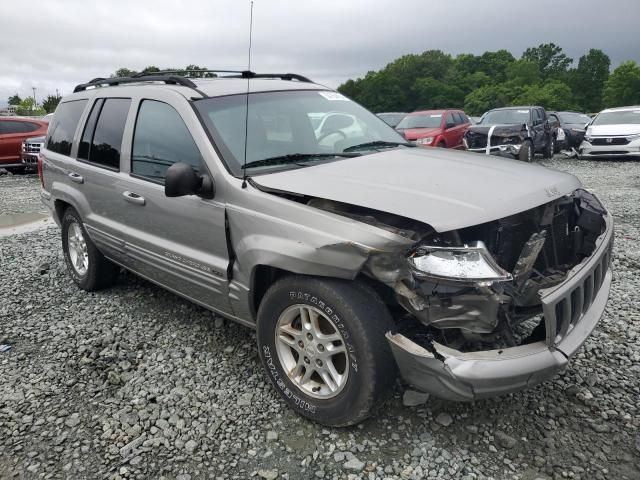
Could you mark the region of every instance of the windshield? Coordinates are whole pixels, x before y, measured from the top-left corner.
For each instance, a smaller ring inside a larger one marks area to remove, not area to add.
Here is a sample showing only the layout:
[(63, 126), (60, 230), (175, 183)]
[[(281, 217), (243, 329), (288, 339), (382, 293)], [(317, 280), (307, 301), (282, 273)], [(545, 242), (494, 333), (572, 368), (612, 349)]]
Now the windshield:
[(394, 127), (398, 125), (401, 120), (407, 115), (403, 113), (380, 113), (382, 114), (377, 114), (377, 116), (390, 126)]
[[(339, 156), (345, 149), (370, 142), (390, 142), (396, 145), (407, 141), (379, 118), (356, 103), (334, 91), (282, 91), (249, 94), (248, 115), (247, 110), (247, 96), (243, 94), (204, 99), (194, 103), (231, 173), (238, 177), (242, 176), (242, 168), (245, 158), (245, 120), (247, 121), (246, 164), (253, 162), (255, 166), (247, 168), (247, 174), (265, 173), (274, 169), (293, 168), (309, 165), (314, 162), (279, 164), (269, 162), (255, 163), (263, 160), (305, 154), (318, 154), (315, 162), (343, 160), (354, 155)], [(385, 146), (374, 143), (370, 148), (358, 150), (358, 154), (365, 154)]]
[(606, 125), (629, 124), (640, 124), (640, 109), (636, 110), (623, 111), (609, 112), (605, 112), (598, 114), (596, 118), (593, 121), (592, 125)]
[(442, 118), (442, 113), (437, 113), (431, 114), (410, 115), (406, 116), (397, 126), (398, 129), (427, 128), (438, 128), (441, 126)]
[(508, 109), (504, 110), (498, 110), (490, 111), (483, 116), (479, 124), (487, 125), (514, 124), (527, 123), (530, 119), (530, 110), (526, 109)]
[(579, 124), (583, 125), (587, 123), (591, 122), (591, 118), (588, 115), (579, 113), (560, 113), (558, 115), (562, 123), (573, 124)]

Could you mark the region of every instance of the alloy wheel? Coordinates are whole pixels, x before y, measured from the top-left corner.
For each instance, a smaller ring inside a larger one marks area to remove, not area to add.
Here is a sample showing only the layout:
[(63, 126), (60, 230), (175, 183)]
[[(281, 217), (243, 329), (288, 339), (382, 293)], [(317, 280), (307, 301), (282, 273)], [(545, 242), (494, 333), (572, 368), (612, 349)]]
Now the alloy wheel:
[(87, 273), (89, 262), (87, 244), (81, 227), (77, 222), (73, 222), (68, 226), (67, 237), (67, 244), (69, 257), (72, 266), (78, 275), (83, 276)]
[(289, 307), (282, 312), (276, 325), (275, 340), (277, 354), (281, 365), (291, 381), (305, 394), (318, 399), (327, 399), (338, 395), (344, 388), (347, 382), (349, 371), (348, 355), (344, 339), (333, 321), (317, 308), (302, 304), (297, 304)]

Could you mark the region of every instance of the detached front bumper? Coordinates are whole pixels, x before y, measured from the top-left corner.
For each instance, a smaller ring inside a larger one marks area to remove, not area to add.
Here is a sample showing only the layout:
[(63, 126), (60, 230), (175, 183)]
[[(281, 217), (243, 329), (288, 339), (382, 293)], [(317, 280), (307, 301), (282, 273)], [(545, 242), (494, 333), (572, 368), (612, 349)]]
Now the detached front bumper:
[(583, 140), (578, 149), (578, 154), (583, 158), (604, 158), (608, 157), (633, 158), (640, 158), (640, 140), (635, 140), (626, 144), (620, 145), (595, 145)]
[(434, 342), (432, 352), (399, 333), (388, 332), (386, 336), (404, 380), (418, 389), (441, 398), (457, 401), (467, 401), (511, 393), (537, 384), (549, 379), (566, 367), (570, 359), (592, 332), (605, 310), (612, 279), (610, 266), (613, 237), (613, 220), (609, 214), (606, 219), (606, 231), (599, 237), (594, 254), (570, 271), (565, 282), (540, 292), (547, 332), (547, 340), (505, 349), (464, 353)]
[(510, 158), (518, 157), (521, 147), (520, 143), (516, 145), (512, 144), (506, 144), (504, 145), (497, 145), (488, 147), (476, 148), (467, 148), (467, 151), (494, 155), (501, 156), (506, 156)]

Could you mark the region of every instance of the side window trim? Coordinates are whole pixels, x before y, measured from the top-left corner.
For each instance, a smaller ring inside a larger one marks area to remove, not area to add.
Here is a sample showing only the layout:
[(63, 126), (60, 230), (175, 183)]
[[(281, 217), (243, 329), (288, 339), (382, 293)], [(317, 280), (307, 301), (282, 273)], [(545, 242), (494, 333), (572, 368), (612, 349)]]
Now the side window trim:
[[(96, 98), (92, 106), (86, 119), (82, 133), (79, 139), (78, 150), (76, 153), (76, 160), (89, 162), (90, 157), (91, 147), (95, 133), (95, 128), (103, 106), (105, 98)], [(88, 139), (89, 148), (88, 146), (87, 158), (80, 157), (80, 149), (88, 127), (90, 130), (90, 135)], [(97, 113), (95, 117), (91, 117), (95, 108)]]

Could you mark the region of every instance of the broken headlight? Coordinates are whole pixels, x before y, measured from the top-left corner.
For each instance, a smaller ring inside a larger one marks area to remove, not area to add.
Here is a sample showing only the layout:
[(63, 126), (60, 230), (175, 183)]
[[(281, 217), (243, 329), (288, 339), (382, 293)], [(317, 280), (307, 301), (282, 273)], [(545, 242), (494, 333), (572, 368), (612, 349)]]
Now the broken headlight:
[(438, 280), (473, 283), (487, 283), (511, 280), (512, 276), (498, 265), (491, 255), (482, 241), (478, 241), (461, 247), (425, 246), (419, 246), (408, 258), (411, 268), (416, 276)]

